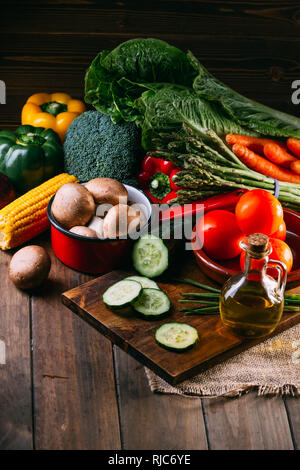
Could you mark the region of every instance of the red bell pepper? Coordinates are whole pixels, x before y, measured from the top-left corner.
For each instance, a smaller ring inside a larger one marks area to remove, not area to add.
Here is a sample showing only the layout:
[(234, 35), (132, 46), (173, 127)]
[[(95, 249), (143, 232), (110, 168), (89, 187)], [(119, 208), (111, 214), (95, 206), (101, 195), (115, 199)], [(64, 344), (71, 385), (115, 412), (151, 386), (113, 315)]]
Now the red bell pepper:
[(177, 168), (175, 166), (172, 162), (165, 160), (161, 159), (157, 159), (155, 160), (159, 160), (158, 167), (157, 165), (158, 171), (159, 171), (163, 173), (163, 174), (170, 175), (173, 170)]
[(231, 192), (210, 197), (206, 199), (197, 201), (189, 204), (185, 204), (180, 206), (172, 207), (161, 212), (160, 211), (159, 217), (160, 221), (165, 221), (175, 219), (179, 217), (187, 216), (196, 215), (199, 210), (203, 208), (205, 213), (212, 210), (221, 209), (231, 211), (233, 211), (239, 199), (247, 190), (243, 189), (239, 189)]
[(170, 184), (171, 188), (173, 191), (177, 191), (177, 190), (181, 189), (176, 183), (176, 177), (177, 173), (181, 171), (180, 169), (174, 169), (170, 174)]
[(161, 202), (162, 201), (158, 199), (152, 195), (149, 189), (144, 189), (145, 194), (146, 194), (151, 201), (155, 204), (160, 204)]
[(150, 155), (146, 155), (142, 162), (142, 170), (147, 173), (152, 175), (155, 169), (155, 159), (154, 157)]
[(172, 191), (166, 195), (162, 200), (161, 202), (162, 204), (166, 204), (175, 199), (176, 199), (177, 195), (176, 191)]
[(143, 188), (147, 187), (147, 185), (150, 179), (149, 173), (146, 171), (141, 171), (138, 176), (138, 180), (141, 187)]
[(176, 198), (176, 190), (179, 189), (171, 179), (171, 175), (172, 175), (180, 171), (172, 162), (155, 157), (147, 154), (142, 162), (142, 171), (139, 173), (138, 178), (140, 185), (144, 190), (150, 199), (155, 203), (167, 202), (168, 201)]

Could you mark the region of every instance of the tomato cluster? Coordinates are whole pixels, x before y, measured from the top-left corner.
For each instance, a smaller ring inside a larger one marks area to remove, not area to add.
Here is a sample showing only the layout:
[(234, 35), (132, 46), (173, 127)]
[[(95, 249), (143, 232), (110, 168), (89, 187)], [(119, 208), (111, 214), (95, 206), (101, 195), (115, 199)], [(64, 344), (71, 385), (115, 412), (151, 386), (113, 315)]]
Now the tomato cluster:
[(283, 217), (283, 210), (281, 204), (272, 194), (267, 191), (259, 189), (254, 189), (243, 194), (240, 198), (235, 208), (235, 213), (224, 210), (216, 210), (206, 213), (200, 221), (198, 225), (198, 234), (201, 238), (204, 237), (203, 248), (207, 255), (218, 260), (225, 260), (240, 256), (240, 260), (241, 268), (244, 268), (245, 254), (240, 245), (241, 240), (247, 235), (254, 233), (262, 233), (268, 236), (272, 247), (272, 259), (281, 261), (285, 263), (287, 267), (287, 272), (291, 272), (293, 261), (293, 256), (289, 246), (285, 243), (286, 233), (286, 227)]

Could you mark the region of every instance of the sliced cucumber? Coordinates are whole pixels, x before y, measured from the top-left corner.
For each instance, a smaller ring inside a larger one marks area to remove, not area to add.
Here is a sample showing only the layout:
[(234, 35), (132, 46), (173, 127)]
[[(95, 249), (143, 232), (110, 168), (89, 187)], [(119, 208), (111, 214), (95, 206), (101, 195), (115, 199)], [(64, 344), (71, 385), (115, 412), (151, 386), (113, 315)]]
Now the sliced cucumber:
[(133, 303), (133, 307), (136, 312), (140, 314), (146, 319), (156, 319), (164, 315), (169, 311), (171, 306), (170, 301), (168, 297), (165, 293), (160, 290), (151, 288), (144, 288), (138, 300)]
[(133, 251), (133, 263), (134, 267), (140, 274), (149, 278), (157, 277), (163, 273), (168, 267), (168, 250), (167, 248), (161, 239), (153, 235), (146, 235), (142, 237), (135, 243)]
[(124, 279), (129, 280), (133, 280), (140, 283), (142, 286), (142, 288), (148, 288), (155, 289), (159, 289), (159, 287), (156, 282), (146, 277), (140, 276), (131, 276)]
[(163, 347), (170, 350), (179, 352), (184, 351), (193, 347), (199, 339), (197, 330), (193, 327), (185, 323), (172, 322), (164, 324), (157, 329), (155, 333), (155, 339), (158, 344)]
[(135, 281), (131, 280), (123, 280), (114, 284), (107, 289), (103, 294), (103, 301), (107, 307), (113, 310), (120, 310), (125, 308), (129, 306), (138, 299), (141, 294), (142, 290), (141, 284)]

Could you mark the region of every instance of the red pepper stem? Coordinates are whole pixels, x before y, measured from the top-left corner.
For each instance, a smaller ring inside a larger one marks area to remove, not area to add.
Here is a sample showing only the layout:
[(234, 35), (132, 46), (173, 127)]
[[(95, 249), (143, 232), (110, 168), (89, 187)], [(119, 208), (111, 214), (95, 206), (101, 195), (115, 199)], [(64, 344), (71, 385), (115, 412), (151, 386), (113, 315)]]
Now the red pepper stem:
[(158, 180), (157, 179), (153, 179), (155, 180), (152, 180), (151, 185), (151, 187), (155, 189), (158, 188), (159, 184)]

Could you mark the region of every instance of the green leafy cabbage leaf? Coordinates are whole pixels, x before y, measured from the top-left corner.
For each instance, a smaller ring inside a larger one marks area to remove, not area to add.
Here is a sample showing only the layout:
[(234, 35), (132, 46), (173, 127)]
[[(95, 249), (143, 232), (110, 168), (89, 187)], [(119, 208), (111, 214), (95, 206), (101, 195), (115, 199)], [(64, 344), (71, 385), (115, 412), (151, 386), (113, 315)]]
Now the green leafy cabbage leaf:
[(212, 129), (220, 136), (224, 136), (228, 133), (238, 133), (251, 135), (255, 135), (255, 133), (248, 131), (239, 124), (232, 120), (217, 103), (213, 103), (201, 98), (194, 92), (188, 88), (172, 85), (174, 86), (166, 86), (154, 92), (151, 90), (144, 92), (139, 100), (137, 100), (136, 106), (140, 109), (140, 113), (144, 115), (144, 120), (142, 124), (142, 143), (144, 148), (148, 149), (153, 147), (153, 139), (163, 132), (181, 132), (183, 123), (198, 133), (205, 136), (206, 131)]
[(197, 67), (199, 72), (194, 81), (193, 87), (196, 93), (201, 97), (211, 102), (215, 102), (219, 103), (232, 119), (243, 126), (264, 135), (280, 137), (300, 137), (300, 119), (291, 115), (276, 110), (247, 98), (236, 92), (210, 74), (190, 51), (188, 55), (196, 68)]
[(135, 101), (147, 89), (153, 89), (160, 88), (160, 83), (175, 83), (191, 87), (197, 72), (187, 55), (177, 48), (163, 41), (151, 38), (145, 39), (137, 38), (121, 44), (112, 51), (103, 51), (98, 54), (87, 71), (85, 79), (85, 101), (100, 111), (111, 116), (112, 120), (116, 123), (123, 119), (127, 121), (137, 121), (140, 117), (135, 105)]
[(186, 54), (177, 48), (157, 39), (142, 39), (138, 38), (124, 42), (111, 51), (102, 51), (95, 58), (87, 71), (85, 79), (85, 101), (103, 113), (110, 116), (114, 124), (121, 121), (134, 122), (142, 129), (143, 146), (147, 149), (153, 148), (153, 138), (161, 132), (180, 131), (184, 123), (199, 133), (212, 130), (221, 137), (228, 133), (239, 133), (247, 135), (259, 135), (281, 137), (300, 137), (300, 119), (275, 110), (247, 98), (234, 91), (210, 74), (190, 52)]

